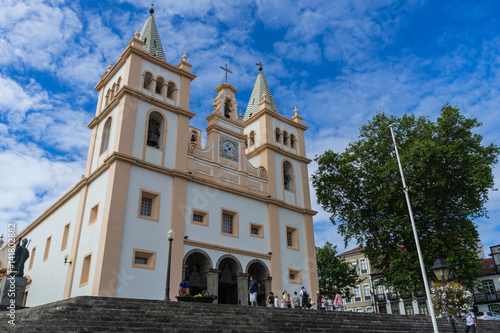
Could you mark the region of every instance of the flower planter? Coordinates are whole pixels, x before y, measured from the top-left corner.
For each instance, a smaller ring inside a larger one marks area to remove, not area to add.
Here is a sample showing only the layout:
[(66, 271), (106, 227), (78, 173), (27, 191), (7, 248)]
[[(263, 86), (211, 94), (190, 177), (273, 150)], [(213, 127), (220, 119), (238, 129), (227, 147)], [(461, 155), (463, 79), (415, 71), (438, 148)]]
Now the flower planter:
[(215, 299), (216, 298), (208, 297), (193, 297), (193, 302), (208, 303), (212, 303)]
[(180, 302), (193, 302), (193, 297), (191, 296), (176, 296), (177, 301)]

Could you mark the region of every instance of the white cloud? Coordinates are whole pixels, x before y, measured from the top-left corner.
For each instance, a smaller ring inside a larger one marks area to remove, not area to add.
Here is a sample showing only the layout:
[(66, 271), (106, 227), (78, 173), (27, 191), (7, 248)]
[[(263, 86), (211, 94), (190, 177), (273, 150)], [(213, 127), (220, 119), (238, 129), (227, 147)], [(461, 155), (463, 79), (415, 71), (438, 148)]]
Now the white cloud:
[(10, 60), (16, 63), (20, 61), (26, 65), (40, 70), (55, 70), (57, 58), (73, 49), (75, 44), (73, 38), (82, 30), (82, 25), (76, 14), (69, 6), (57, 7), (57, 2), (49, 3), (37, 0), (28, 2), (10, 1), (2, 4), (2, 15), (0, 19), (0, 29), (1, 35), (0, 44), (8, 45), (7, 50)]
[(24, 90), (15, 80), (5, 77), (0, 74), (0, 114), (6, 116), (9, 121), (17, 123), (23, 119), (27, 111), (40, 101), (41, 96), (29, 96)]

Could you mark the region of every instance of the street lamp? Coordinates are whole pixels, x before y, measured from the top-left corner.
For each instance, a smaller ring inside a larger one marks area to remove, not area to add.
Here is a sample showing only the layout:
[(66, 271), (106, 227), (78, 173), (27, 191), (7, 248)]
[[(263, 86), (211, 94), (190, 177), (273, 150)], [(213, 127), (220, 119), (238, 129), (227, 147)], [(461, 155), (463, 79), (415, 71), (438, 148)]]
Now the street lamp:
[(167, 232), (167, 236), (169, 243), (168, 263), (167, 270), (167, 276), (165, 292), (165, 296), (164, 300), (166, 301), (170, 301), (169, 295), (170, 285), (170, 272), (171, 260), (172, 244), (173, 238), (174, 240), (175, 232), (171, 229)]
[[(438, 258), (431, 269), (436, 277), (436, 279), (444, 284), (448, 282), (449, 278), (450, 268), (452, 268), (448, 265), (446, 263), (443, 259)], [(451, 323), (453, 333), (457, 333), (453, 318), (449, 318), (449, 319)], [(446, 298), (448, 298), (448, 295), (446, 295)]]
[(450, 268), (443, 259), (438, 258), (435, 262), (433, 267), (431, 269), (435, 275), (437, 280), (440, 282), (446, 283), (449, 279)]

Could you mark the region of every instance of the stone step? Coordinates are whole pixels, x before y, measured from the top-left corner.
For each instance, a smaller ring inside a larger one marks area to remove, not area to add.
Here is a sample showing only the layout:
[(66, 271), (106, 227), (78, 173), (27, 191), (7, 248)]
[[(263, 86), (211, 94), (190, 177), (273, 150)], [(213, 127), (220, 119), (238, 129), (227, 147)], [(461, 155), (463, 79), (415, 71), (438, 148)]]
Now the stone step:
[[(145, 300), (93, 297), (78, 297), (71, 299), (52, 303), (37, 307), (17, 311), (17, 325), (13, 327), (8, 326), (5, 312), (0, 312), (0, 331), (27, 332), (99, 332), (103, 331), (122, 332), (322, 332), (341, 331), (345, 333), (432, 332), (432, 325), (429, 317), (421, 316), (410, 316), (362, 313), (354, 313), (241, 306), (233, 305), (167, 302), (154, 300)], [(500, 332), (500, 323), (481, 324), (481, 332)], [(451, 325), (443, 320), (438, 320), (441, 333), (452, 333)], [(464, 331), (463, 323), (457, 323), (457, 331)]]

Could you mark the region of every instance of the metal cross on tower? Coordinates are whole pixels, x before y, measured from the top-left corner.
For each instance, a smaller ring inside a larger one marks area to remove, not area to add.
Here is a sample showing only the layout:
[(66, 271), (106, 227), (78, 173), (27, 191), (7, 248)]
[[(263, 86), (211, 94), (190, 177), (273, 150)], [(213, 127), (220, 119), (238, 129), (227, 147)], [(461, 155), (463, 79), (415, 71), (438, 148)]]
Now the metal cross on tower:
[(262, 71), (263, 70), (262, 66), (266, 66), (260, 62), (259, 63), (255, 63), (256, 66), (259, 66), (259, 71)]
[(225, 82), (227, 85), (227, 74), (229, 73), (233, 74), (232, 73), (227, 67), (227, 63), (226, 62), (225, 67), (220, 66), (221, 69), (225, 71)]

